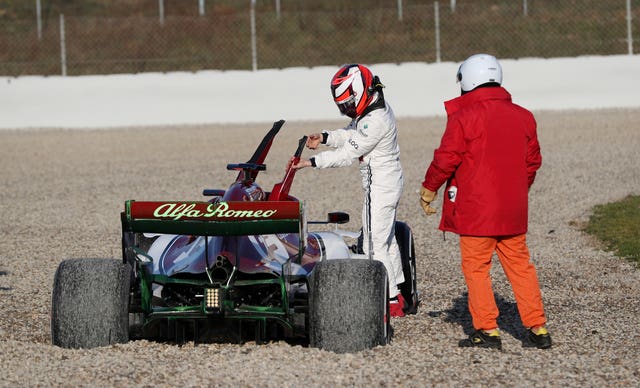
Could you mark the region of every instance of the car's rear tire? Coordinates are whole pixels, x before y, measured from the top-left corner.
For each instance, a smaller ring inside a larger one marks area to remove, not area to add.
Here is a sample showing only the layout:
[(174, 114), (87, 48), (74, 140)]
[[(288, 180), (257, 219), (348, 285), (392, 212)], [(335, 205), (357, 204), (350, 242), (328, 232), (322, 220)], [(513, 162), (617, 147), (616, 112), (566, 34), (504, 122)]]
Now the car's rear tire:
[(55, 274), (52, 295), (51, 320), (51, 335), (53, 344), (65, 348), (91, 348), (118, 343), (126, 343), (129, 339), (128, 305), (131, 275), (131, 266), (118, 260), (106, 259), (72, 259), (61, 262)]
[[(401, 255), (401, 259), (405, 281), (398, 287), (407, 304), (404, 309), (405, 313), (410, 314), (416, 314), (420, 302), (417, 287), (416, 264), (415, 250), (413, 236), (411, 229), (408, 224), (400, 221), (395, 221), (395, 236)], [(361, 228), (357, 243), (352, 249), (356, 253), (363, 254), (363, 234)]]
[(399, 285), (399, 289), (407, 304), (405, 308), (405, 313), (416, 315), (419, 303), (419, 297), (417, 287), (416, 264), (415, 250), (413, 236), (411, 228), (405, 223), (400, 221), (396, 221), (395, 226), (395, 234), (401, 255), (403, 271), (405, 281)]
[(321, 261), (315, 267), (309, 281), (309, 334), (310, 346), (338, 353), (354, 352), (389, 343), (390, 333), (388, 307), (388, 285), (386, 269), (380, 261), (361, 259), (337, 259)]

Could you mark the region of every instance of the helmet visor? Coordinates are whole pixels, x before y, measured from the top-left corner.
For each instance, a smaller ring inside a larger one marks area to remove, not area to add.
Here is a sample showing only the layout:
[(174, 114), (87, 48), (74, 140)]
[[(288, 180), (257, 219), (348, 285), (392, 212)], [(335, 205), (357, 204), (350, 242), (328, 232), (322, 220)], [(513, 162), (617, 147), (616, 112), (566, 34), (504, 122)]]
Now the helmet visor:
[(351, 118), (355, 118), (356, 116), (355, 96), (350, 96), (350, 97), (340, 102), (336, 102), (336, 104), (339, 110), (342, 115), (345, 115)]

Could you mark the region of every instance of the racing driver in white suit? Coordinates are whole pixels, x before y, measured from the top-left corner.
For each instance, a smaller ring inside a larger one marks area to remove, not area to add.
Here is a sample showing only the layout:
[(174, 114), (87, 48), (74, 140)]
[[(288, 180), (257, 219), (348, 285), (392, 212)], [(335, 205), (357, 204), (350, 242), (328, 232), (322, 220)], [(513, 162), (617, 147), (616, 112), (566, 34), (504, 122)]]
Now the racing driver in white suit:
[(390, 315), (395, 318), (404, 316), (405, 301), (397, 286), (404, 281), (400, 251), (395, 238), (396, 213), (403, 187), (403, 173), (399, 157), (400, 152), (397, 140), (397, 130), (393, 111), (384, 98), (380, 81), (368, 68), (360, 64), (349, 64), (341, 67), (331, 80), (331, 89), (334, 100), (342, 114), (352, 119), (349, 125), (345, 128), (309, 135), (306, 146), (311, 149), (316, 149), (321, 143), (335, 149), (319, 153), (309, 159), (301, 158), (299, 162), (291, 166), (297, 169), (306, 167), (325, 168), (348, 166), (358, 159), (365, 194), (362, 218), (363, 232), (363, 249), (365, 254), (372, 252), (373, 258), (382, 262), (388, 272), (390, 303)]

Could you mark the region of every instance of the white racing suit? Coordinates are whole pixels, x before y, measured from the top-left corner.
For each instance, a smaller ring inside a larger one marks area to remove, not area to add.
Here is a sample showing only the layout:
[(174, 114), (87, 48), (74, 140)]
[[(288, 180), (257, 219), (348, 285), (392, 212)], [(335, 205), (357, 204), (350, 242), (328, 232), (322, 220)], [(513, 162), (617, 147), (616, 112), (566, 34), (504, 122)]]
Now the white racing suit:
[(359, 160), (363, 189), (365, 193), (362, 216), (364, 253), (368, 255), (371, 246), (373, 259), (379, 260), (385, 265), (389, 280), (389, 296), (393, 297), (399, 294), (398, 285), (404, 282), (400, 252), (395, 236), (396, 213), (403, 187), (403, 174), (399, 156), (400, 152), (397, 140), (397, 131), (394, 114), (387, 102), (384, 107), (376, 109), (351, 121), (347, 127), (327, 132), (326, 145), (336, 149), (322, 152), (314, 156), (316, 168), (324, 168), (348, 166), (355, 160)]

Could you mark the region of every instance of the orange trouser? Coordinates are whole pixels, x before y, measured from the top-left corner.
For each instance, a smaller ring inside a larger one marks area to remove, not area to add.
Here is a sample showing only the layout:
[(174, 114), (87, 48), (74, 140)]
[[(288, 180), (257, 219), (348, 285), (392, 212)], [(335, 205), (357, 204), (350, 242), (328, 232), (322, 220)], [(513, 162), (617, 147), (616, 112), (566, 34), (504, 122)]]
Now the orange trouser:
[(539, 284), (535, 268), (530, 261), (530, 255), (527, 247), (525, 234), (515, 236), (486, 237), (460, 236), (460, 243), (462, 262), (462, 269), (468, 289), (468, 305), (472, 318), (474, 328), (478, 330), (489, 330), (497, 328), (497, 318), (499, 313), (493, 292), (490, 274), (492, 254), (496, 252), (514, 293), (518, 309), (523, 325), (528, 328), (546, 324)]

